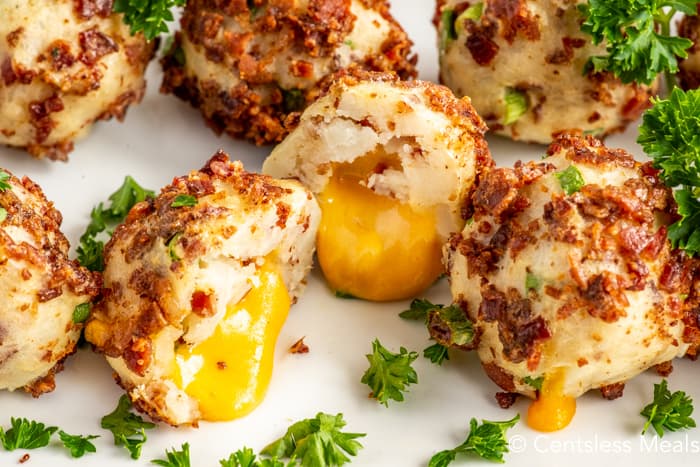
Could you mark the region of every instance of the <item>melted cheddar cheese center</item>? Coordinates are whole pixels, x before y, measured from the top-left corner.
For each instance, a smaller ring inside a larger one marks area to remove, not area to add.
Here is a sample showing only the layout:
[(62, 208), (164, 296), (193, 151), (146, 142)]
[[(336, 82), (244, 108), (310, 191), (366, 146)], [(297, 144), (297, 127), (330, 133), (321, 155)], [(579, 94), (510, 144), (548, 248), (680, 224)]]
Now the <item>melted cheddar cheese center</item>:
[(317, 237), (317, 256), (324, 275), (332, 289), (360, 298), (377, 301), (397, 300), (413, 297), (429, 287), (443, 271), (441, 263), (441, 243), (436, 231), (436, 219), (432, 209), (416, 209), (391, 197), (379, 195), (360, 183), (380, 168), (395, 167), (399, 164), (386, 156), (378, 153), (360, 158), (352, 163), (336, 164), (328, 184), (318, 197), (322, 212), (322, 218)]
[(290, 299), (281, 275), (266, 263), (259, 271), (251, 289), (243, 299), (228, 308), (225, 316), (208, 339), (194, 346), (180, 345), (176, 351), (175, 380), (186, 393), (198, 401), (202, 419), (212, 421), (230, 420), (248, 414), (262, 401), (268, 387), (272, 372), (275, 344), (290, 307)]
[(536, 430), (544, 432), (550, 432), (559, 430), (565, 428), (573, 418), (576, 410), (576, 402), (575, 398), (563, 395), (563, 386), (564, 378), (562, 370), (553, 374), (552, 377), (546, 376), (544, 380), (538, 398), (530, 406), (528, 410), (527, 422), (530, 427)]

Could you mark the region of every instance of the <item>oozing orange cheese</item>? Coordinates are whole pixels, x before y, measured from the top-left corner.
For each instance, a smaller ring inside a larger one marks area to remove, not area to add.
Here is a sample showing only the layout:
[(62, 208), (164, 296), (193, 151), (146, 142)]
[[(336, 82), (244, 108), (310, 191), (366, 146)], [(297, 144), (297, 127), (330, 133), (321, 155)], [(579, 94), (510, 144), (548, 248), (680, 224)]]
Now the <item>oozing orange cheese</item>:
[(186, 393), (198, 401), (202, 419), (213, 421), (234, 419), (245, 415), (254, 409), (263, 399), (271, 378), (276, 340), (290, 308), (290, 298), (281, 276), (271, 266), (263, 266), (259, 271), (253, 287), (242, 300), (227, 309), (226, 315), (208, 339), (194, 346), (180, 345), (176, 351), (175, 380)]
[(550, 432), (559, 430), (565, 428), (572, 420), (576, 410), (576, 402), (575, 398), (563, 395), (562, 391), (564, 378), (562, 372), (557, 372), (551, 377), (547, 376), (544, 380), (537, 399), (529, 406), (528, 413), (527, 422), (530, 427), (536, 430), (544, 432)]
[(322, 218), (317, 237), (317, 254), (322, 271), (331, 288), (364, 299), (379, 301), (397, 300), (413, 297), (429, 287), (442, 273), (441, 256), (441, 243), (436, 231), (435, 213), (430, 209), (416, 209), (391, 197), (379, 195), (359, 183), (380, 166), (391, 166), (389, 162), (382, 161), (381, 155), (364, 157), (350, 164), (339, 164), (334, 167), (333, 174), (326, 187), (318, 197), (322, 212)]

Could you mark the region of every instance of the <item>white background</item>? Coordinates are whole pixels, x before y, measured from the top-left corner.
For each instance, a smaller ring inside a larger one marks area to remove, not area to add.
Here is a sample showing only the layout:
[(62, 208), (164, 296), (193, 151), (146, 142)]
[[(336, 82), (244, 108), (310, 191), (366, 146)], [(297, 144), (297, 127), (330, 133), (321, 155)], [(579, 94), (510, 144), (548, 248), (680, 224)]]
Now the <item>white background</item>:
[[(218, 461), (244, 445), (257, 450), (283, 434), (290, 422), (313, 416), (319, 411), (344, 413), (348, 431), (368, 433), (354, 466), (424, 466), (435, 452), (455, 446), (464, 440), (471, 417), (505, 421), (518, 413), (525, 417), (528, 401), (522, 400), (509, 410), (500, 410), (493, 397), (498, 388), (483, 374), (475, 354), (456, 354), (440, 368), (421, 357), (414, 363), (420, 383), (411, 387), (404, 403), (390, 403), (389, 409), (367, 398), (369, 388), (358, 381), (367, 367), (366, 356), (375, 337), (395, 351), (400, 345), (419, 352), (430, 343), (421, 324), (400, 320), (396, 314), (407, 307), (407, 301), (380, 305), (333, 298), (316, 270), (310, 279), (306, 293), (293, 308), (279, 339), (273, 379), (266, 399), (250, 416), (228, 423), (202, 423), (199, 429), (162, 427), (150, 431), (140, 461), (131, 461), (125, 449), (113, 446), (111, 434), (99, 428), (100, 417), (113, 410), (122, 392), (111, 379), (111, 370), (101, 357), (83, 349), (67, 362), (66, 370), (57, 376), (57, 390), (36, 400), (21, 392), (0, 392), (0, 425), (7, 429), (10, 417), (27, 417), (60, 427), (70, 433), (99, 434), (96, 453), (74, 461), (55, 442), (48, 448), (32, 451), (29, 466), (58, 466), (89, 465), (112, 466), (144, 465), (164, 455), (164, 449), (190, 442), (193, 466), (219, 466)], [(158, 189), (175, 177), (200, 167), (220, 147), (242, 161), (248, 170), (258, 170), (270, 149), (256, 147), (224, 137), (218, 138), (204, 125), (197, 111), (172, 96), (159, 95), (160, 71), (156, 62), (150, 65), (148, 94), (140, 105), (130, 108), (125, 122), (99, 123), (85, 140), (77, 143), (68, 163), (34, 160), (23, 152), (0, 147), (0, 165), (18, 175), (27, 175), (37, 181), (64, 216), (64, 231), (74, 246), (89, 221), (90, 209), (118, 187), (127, 173), (149, 188)], [(652, 397), (653, 383), (661, 379), (649, 371), (628, 384), (623, 398), (609, 403), (594, 392), (579, 399), (576, 418), (566, 430), (548, 436), (532, 431), (522, 422), (510, 431), (513, 452), (505, 456), (509, 466), (611, 465), (690, 465), (700, 452), (700, 436), (697, 431), (667, 434), (659, 445), (651, 434), (639, 436), (644, 419), (637, 414)], [(393, 12), (416, 44), (421, 79), (437, 80), (437, 57), (435, 33), (431, 21), (435, 2), (426, 0), (394, 0)], [(543, 146), (517, 144), (498, 138), (490, 138), (492, 154), (499, 165), (511, 165), (515, 160), (539, 158), (546, 150)], [(671, 390), (682, 389), (697, 399), (700, 394), (693, 362), (679, 361), (670, 380)], [(634, 127), (625, 134), (609, 138), (608, 145), (625, 147), (641, 158)], [(446, 303), (450, 296), (444, 281), (425, 294), (435, 302)], [(308, 355), (291, 355), (286, 349), (302, 335), (311, 349)], [(0, 452), (0, 465), (15, 465), (25, 451)], [(466, 464), (466, 457), (455, 465)]]

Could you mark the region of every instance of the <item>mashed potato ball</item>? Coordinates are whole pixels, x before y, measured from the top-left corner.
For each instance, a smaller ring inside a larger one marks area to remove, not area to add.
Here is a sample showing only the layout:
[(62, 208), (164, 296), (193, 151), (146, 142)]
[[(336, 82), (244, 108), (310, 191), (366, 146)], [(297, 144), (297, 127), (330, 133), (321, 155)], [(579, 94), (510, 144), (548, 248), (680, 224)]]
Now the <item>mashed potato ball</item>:
[(555, 0), (486, 0), (477, 3), (460, 0), (437, 0), (436, 20), (439, 38), (440, 79), (459, 96), (470, 95), (474, 106), (493, 132), (518, 140), (542, 143), (551, 143), (554, 134), (564, 130), (577, 129), (601, 136), (620, 131), (637, 118), (647, 106), (654, 89), (643, 85), (623, 84), (610, 73), (584, 73), (584, 67), (591, 56), (606, 54), (604, 46), (593, 46), (590, 37), (580, 31), (582, 18), (576, 7), (581, 1)]
[(46, 198), (38, 185), (27, 178), (18, 179), (0, 168), (0, 294), (3, 298), (0, 307), (0, 389), (14, 390), (20, 387), (36, 396), (55, 389), (54, 375), (62, 369), (62, 365), (67, 356), (75, 352), (76, 345), (89, 310), (89, 303), (99, 290), (99, 278), (68, 258), (69, 243), (59, 229), (62, 219), (61, 215)]
[(170, 53), (163, 61), (165, 73), (162, 89), (178, 96), (199, 108), (208, 125), (218, 133), (225, 132), (234, 137), (245, 138), (260, 144), (279, 142), (287, 132), (284, 121), (289, 114), (303, 109), (317, 97), (335, 72), (350, 68), (395, 72), (404, 78), (416, 77), (416, 57), (409, 51), (412, 43), (389, 12), (389, 2), (385, 0), (257, 0), (219, 3), (206, 0), (189, 0), (181, 20), (182, 30), (177, 36)]
[(128, 27), (122, 23), (122, 15), (112, 14), (112, 1), (80, 0), (48, 0), (44, 1), (4, 0), (0, 4), (0, 135), (0, 144), (24, 148), (33, 156), (64, 160), (73, 147), (73, 142), (87, 133), (95, 120), (114, 118), (122, 119), (129, 105), (140, 101), (145, 91), (144, 70), (153, 53), (154, 44), (146, 42), (141, 35), (131, 36)]
[(387, 74), (360, 73), (337, 80), (327, 94), (306, 109), (296, 129), (275, 148), (263, 165), (263, 172), (280, 177), (296, 177), (318, 197), (323, 214), (317, 242), (319, 263), (331, 288), (338, 292), (376, 301), (405, 299), (414, 296), (430, 286), (442, 273), (441, 247), (449, 234), (462, 228), (470, 213), (468, 198), (480, 173), (493, 164), (483, 134), (486, 128), (466, 97), (460, 101), (445, 87), (422, 81), (402, 82)]
[[(700, 16), (688, 16), (683, 18), (678, 27), (678, 34), (691, 40), (694, 43), (688, 51), (688, 58), (681, 61), (679, 65), (679, 70), (678, 77), (681, 88), (688, 90), (700, 87)], [(700, 5), (698, 5), (698, 14), (700, 15)]]
[(271, 376), (275, 343), (290, 306), (301, 293), (311, 264), (320, 211), (312, 195), (296, 181), (285, 181), (246, 172), (239, 162), (230, 162), (226, 154), (219, 152), (200, 170), (175, 179), (156, 199), (136, 204), (105, 248), (104, 292), (86, 329), (86, 339), (107, 356), (120, 385), (124, 387), (135, 406), (155, 419), (175, 425), (196, 424), (198, 420), (227, 420), (247, 414), (262, 400)]
[(650, 164), (640, 164), (623, 150), (605, 148), (598, 140), (565, 134), (550, 146), (547, 157), (540, 162), (517, 163), (514, 168), (496, 168), (483, 179), (474, 196), (475, 220), (451, 238), (444, 251), (453, 298), (475, 324), (475, 346), (487, 374), (506, 391), (539, 398), (530, 410), (529, 425), (547, 431), (564, 427), (574, 414), (574, 399), (592, 388), (601, 388), (608, 399), (621, 395), (624, 382), (646, 369), (683, 355), (698, 344), (697, 323), (689, 309), (695, 302), (691, 276), (696, 265), (681, 251), (672, 249), (666, 232), (675, 211), (675, 201)]

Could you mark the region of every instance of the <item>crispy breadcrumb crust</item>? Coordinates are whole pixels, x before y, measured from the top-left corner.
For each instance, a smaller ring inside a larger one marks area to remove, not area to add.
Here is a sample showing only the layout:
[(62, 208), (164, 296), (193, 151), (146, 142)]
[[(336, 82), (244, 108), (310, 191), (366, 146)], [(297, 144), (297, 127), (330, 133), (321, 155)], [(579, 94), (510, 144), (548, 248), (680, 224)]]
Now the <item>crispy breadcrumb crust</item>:
[[(10, 188), (0, 192), (0, 205), (6, 212), (6, 218), (0, 222), (0, 290), (3, 294), (3, 303), (0, 307), (0, 388), (7, 388), (10, 380), (16, 380), (12, 372), (34, 373), (33, 379), (23, 382), (24, 390), (36, 397), (55, 388), (54, 375), (63, 368), (63, 361), (76, 350), (76, 343), (84, 324), (72, 322), (74, 305), (91, 301), (99, 293), (101, 282), (99, 275), (91, 272), (68, 259), (69, 243), (60, 230), (62, 216), (47, 199), (39, 186), (26, 177), (19, 179), (12, 175), (8, 181)], [(52, 322), (51, 331), (46, 331), (46, 322)]]
[[(165, 71), (161, 92), (174, 94), (200, 110), (206, 122), (217, 134), (226, 133), (235, 138), (245, 138), (259, 145), (279, 142), (290, 130), (296, 118), (286, 120), (315, 100), (332, 81), (335, 73), (347, 68), (396, 72), (403, 80), (416, 77), (416, 55), (411, 53), (412, 43), (390, 13), (388, 0), (310, 0), (305, 8), (293, 2), (277, 0), (247, 2), (227, 0), (193, 0), (188, 2), (181, 20), (182, 31), (176, 34), (173, 46), (161, 62)], [(358, 18), (350, 10), (354, 3), (380, 15), (388, 28), (377, 53), (353, 59), (344, 65), (339, 50), (353, 48), (348, 38)], [(190, 59), (182, 46), (185, 39), (211, 63), (222, 65), (232, 77), (209, 79), (201, 70), (187, 71), (185, 65)], [(297, 83), (287, 90), (280, 75), (287, 75)], [(229, 87), (223, 83), (234, 82)]]
[[(56, 31), (67, 30), (65, 37), (58, 36), (44, 48), (36, 49), (45, 45), (44, 31), (36, 32), (37, 37), (32, 37), (28, 27), (19, 26), (0, 39), (0, 99), (9, 110), (10, 104), (18, 109), (6, 114), (0, 113), (0, 144), (24, 148), (34, 157), (65, 160), (73, 148), (74, 140), (84, 134), (95, 121), (116, 118), (121, 121), (130, 105), (141, 101), (145, 92), (144, 70), (155, 53), (157, 41), (146, 42), (142, 34), (132, 36), (120, 15), (112, 13), (113, 0), (53, 0), (43, 7), (56, 9), (56, 20), (64, 23)], [(72, 5), (71, 17), (61, 18), (68, 4)], [(10, 12), (17, 23), (23, 12), (19, 10)], [(30, 16), (24, 21), (33, 21)], [(31, 1), (27, 8), (31, 12)]]
[[(663, 185), (651, 163), (640, 164), (623, 150), (606, 148), (594, 138), (562, 133), (548, 149), (548, 155), (589, 170), (600, 171), (598, 180), (615, 180), (610, 183), (588, 183), (570, 195), (563, 194), (555, 181), (560, 160), (545, 158), (542, 162), (516, 163), (515, 168), (496, 168), (487, 174), (474, 195), (474, 222), (451, 237), (444, 251), (454, 300), (475, 324), (477, 338), (475, 342), (486, 374), (505, 391), (534, 396), (534, 389), (523, 380), (527, 376), (535, 378), (560, 367), (567, 368), (565, 391), (575, 397), (593, 387), (599, 387), (607, 399), (621, 396), (624, 380), (647, 368), (684, 354), (695, 355), (700, 341), (698, 331), (697, 261), (672, 248), (666, 236), (667, 226), (678, 216), (671, 191)], [(611, 349), (634, 344), (640, 354), (627, 361), (621, 357), (626, 352)], [(616, 342), (610, 342), (606, 333), (622, 327), (630, 329)], [(528, 287), (521, 266), (540, 284)], [(577, 344), (567, 347), (561, 343), (574, 338)], [(595, 374), (588, 373), (587, 365), (595, 366)]]

